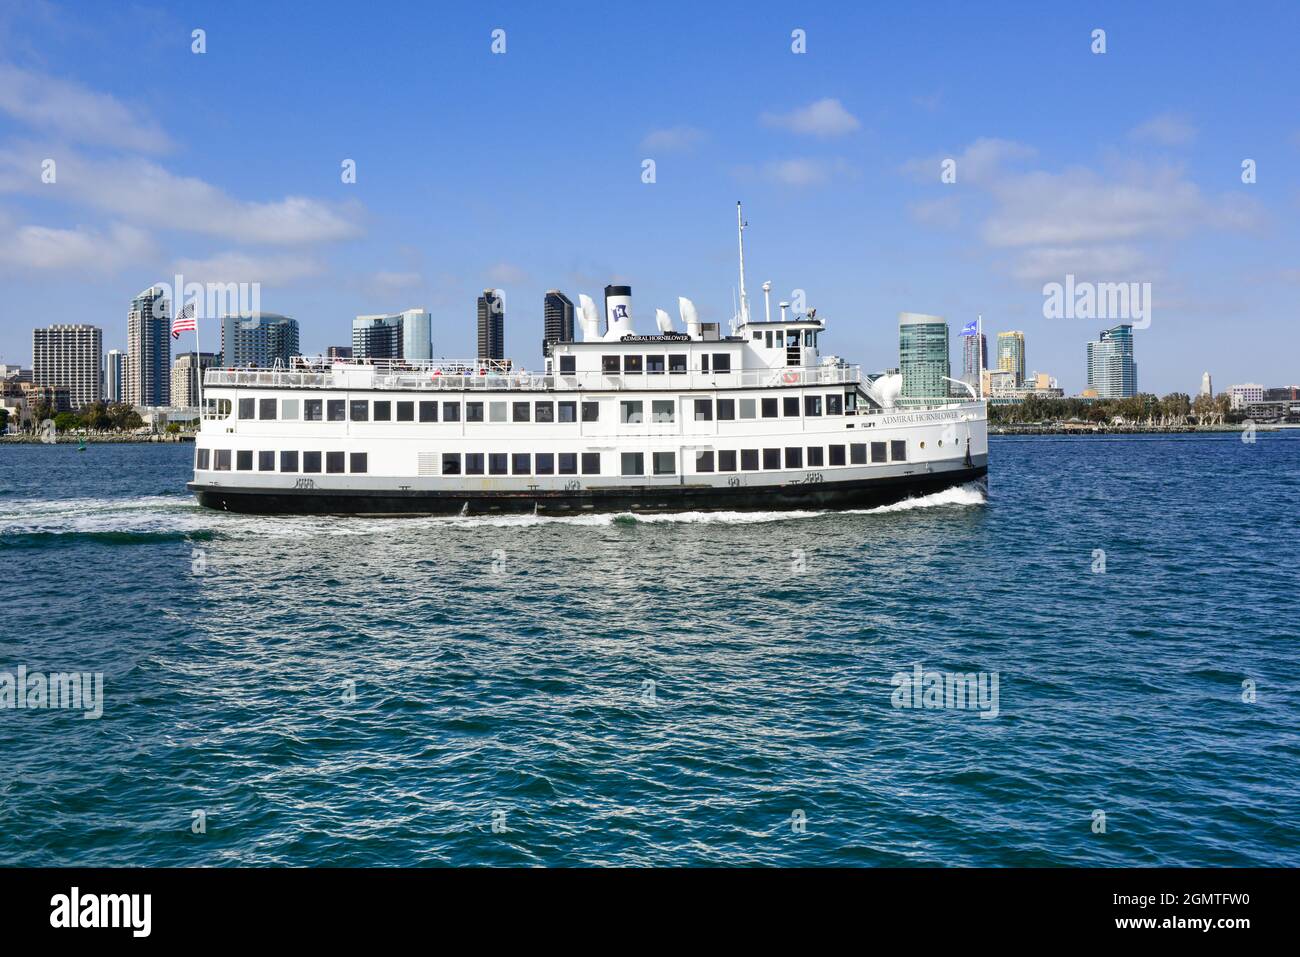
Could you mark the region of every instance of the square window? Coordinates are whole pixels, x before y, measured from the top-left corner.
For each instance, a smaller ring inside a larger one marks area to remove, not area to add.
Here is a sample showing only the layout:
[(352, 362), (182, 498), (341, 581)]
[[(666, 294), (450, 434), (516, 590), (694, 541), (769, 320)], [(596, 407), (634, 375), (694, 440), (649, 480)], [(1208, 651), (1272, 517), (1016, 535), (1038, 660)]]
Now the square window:
[[(864, 443), (854, 443), (849, 446), (850, 456), (850, 463), (854, 465), (866, 464), (867, 460), (867, 445)], [(883, 456), (883, 442), (881, 448)]]
[(741, 399), (739, 402), (739, 411), (741, 419), (756, 419), (756, 401), (753, 399)]
[(484, 474), (485, 462), (485, 457), (483, 453), (466, 453), (464, 457), (464, 471), (466, 475), (480, 475)]
[(746, 450), (741, 450), (741, 471), (755, 471), (759, 469), (759, 451), (755, 449), (750, 449)]
[(319, 473), (321, 470), (322, 453), (318, 451), (310, 451), (302, 453), (303, 473)]
[(480, 423), (484, 421), (484, 403), (475, 401), (465, 403), (465, 421), (468, 422)]
[(328, 421), (346, 421), (346, 404), (345, 400), (339, 399), (331, 399), (327, 401), (327, 415)]
[(883, 463), (887, 461), (887, 443), (883, 441), (871, 442), (871, 459), (872, 463)]
[(196, 470), (208, 470), (210, 461), (210, 450), (203, 448), (196, 450), (195, 466)]
[(845, 449), (845, 445), (833, 445), (829, 447), (829, 464), (832, 466), (842, 466), (846, 464)]
[(392, 405), (391, 401), (375, 401), (373, 405), (373, 421), (391, 421), (392, 415)]
[(640, 401), (622, 401), (620, 404), (620, 422), (624, 424), (641, 424), (643, 417), (643, 403)]
[(409, 422), (414, 421), (414, 402), (410, 401), (398, 401), (396, 404), (396, 420), (400, 422)]
[(446, 475), (457, 475), (461, 474), (461, 457), (459, 453), (443, 453), (441, 457), (441, 474)]
[(785, 468), (790, 469), (795, 469), (803, 467), (802, 447), (787, 447), (785, 450)]
[(638, 476), (644, 474), (644, 454), (638, 452), (634, 453), (621, 453), (621, 474), (624, 476)]
[(595, 401), (584, 401), (582, 404), (582, 422), (593, 422), (598, 421), (599, 415), (599, 402)]
[(284, 399), (281, 403), (281, 418), (285, 420), (297, 420), (299, 417), (299, 410), (300, 404), (298, 399)]
[(639, 373), (644, 372), (643, 357), (638, 355), (627, 355), (623, 357), (623, 373)]
[(559, 453), (558, 458), (558, 466), (559, 474), (564, 475), (574, 475), (578, 473), (578, 457), (576, 453)]
[(460, 422), (460, 411), (461, 407), (459, 402), (444, 402), (442, 409), (442, 417), (444, 422)]
[(345, 453), (341, 451), (330, 451), (326, 453), (326, 469), (327, 473), (343, 473), (345, 468)]
[(662, 355), (647, 355), (645, 358), (647, 374), (663, 374), (665, 371), (665, 357)]
[(762, 331), (755, 330), (752, 334), (752, 340), (761, 342), (763, 338), (763, 334)]
[(255, 398), (240, 398), (238, 401), (238, 418), (242, 420), (252, 420), (255, 416)]
[(316, 399), (306, 399), (304, 402), (304, 421), (323, 421), (323, 404), (322, 400)]
[(576, 421), (577, 403), (572, 401), (562, 401), (558, 403), (558, 421), (562, 423), (572, 423)]
[(488, 404), (489, 422), (505, 422), (507, 419), (507, 403), (499, 401), (495, 401)]
[(614, 355), (606, 355), (602, 357), (602, 371), (607, 374), (618, 374), (621, 369), (621, 365), (620, 356)]
[(363, 422), (368, 420), (369, 414), (369, 402), (366, 400), (352, 400), (350, 404), (350, 420), (356, 422)]
[(713, 354), (713, 369), (715, 373), (730, 373), (730, 355), (725, 353)]
[(766, 470), (776, 470), (781, 468), (781, 450), (778, 448), (767, 448), (763, 450), (763, 468)]
[(253, 454), (252, 450), (239, 450), (236, 454), (236, 468), (241, 471), (252, 470), (253, 464)]
[(890, 454), (891, 461), (906, 461), (906, 440), (890, 440), (891, 449)]
[(231, 450), (216, 450), (214, 455), (215, 463), (215, 470), (222, 471), (229, 471), (231, 467)]
[(713, 417), (713, 400), (706, 398), (698, 398), (694, 400), (694, 417), (695, 421), (711, 421)]
[(276, 453), (273, 451), (267, 451), (263, 450), (258, 452), (258, 471), (275, 471)]
[(687, 372), (687, 356), (684, 354), (674, 354), (668, 356), (668, 366), (670, 374), (683, 374)]
[(822, 467), (824, 464), (824, 449), (820, 446), (816, 447), (809, 447), (807, 450), (807, 463), (809, 467)]
[(843, 410), (842, 401), (842, 395), (838, 394), (828, 394), (825, 396), (826, 410), (826, 415), (841, 415)]
[(696, 451), (695, 471), (698, 473), (710, 473), (714, 472), (714, 453), (711, 449), (707, 451)]
[(554, 474), (555, 462), (555, 457), (553, 453), (538, 453), (534, 456), (535, 472), (538, 475), (550, 475)]
[(796, 396), (787, 396), (783, 398), (783, 414), (787, 417), (798, 417), (800, 413), (799, 410), (799, 398)]
[(280, 454), (280, 472), (285, 473), (295, 473), (299, 471), (298, 460), (298, 452), (294, 451), (282, 451)]
[(360, 452), (354, 452), (350, 454), (350, 472), (357, 474), (367, 473), (368, 469), (368, 453)]
[(778, 400), (774, 397), (763, 398), (761, 402), (762, 418), (776, 418), (778, 415)]
[(550, 402), (543, 402), (539, 401), (534, 403), (534, 421), (541, 423), (550, 423), (554, 421), (554, 404)]
[(261, 420), (274, 420), (276, 416), (278, 401), (274, 398), (264, 398), (259, 400), (259, 404), (258, 418)]
[(531, 420), (531, 402), (512, 402), (512, 421), (517, 422), (527, 422)]
[(419, 402), (419, 422), (438, 422), (438, 402), (430, 400), (423, 400)]
[(736, 458), (737, 454), (735, 450), (722, 450), (717, 453), (718, 472), (732, 472), (736, 471)]
[(675, 400), (652, 400), (652, 421), (656, 423), (670, 423), (675, 421)]
[(601, 474), (601, 456), (599, 452), (584, 452), (581, 456), (581, 466), (582, 474), (587, 475), (593, 474), (597, 475)]
[(512, 474), (521, 475), (527, 475), (531, 473), (531, 454), (527, 453), (514, 453), (512, 456)]
[(560, 374), (576, 374), (576, 357), (572, 355), (563, 355), (559, 357)]
[(717, 399), (717, 419), (721, 421), (735, 420), (735, 399)]
[(488, 457), (489, 470), (489, 474), (496, 475), (503, 475), (507, 474), (508, 468), (508, 453), (490, 453)]
[(655, 475), (669, 475), (676, 474), (675, 452), (655, 452), (653, 455), (653, 467)]
[(804, 411), (806, 416), (820, 416), (822, 413), (822, 397), (819, 395), (806, 395), (804, 398)]

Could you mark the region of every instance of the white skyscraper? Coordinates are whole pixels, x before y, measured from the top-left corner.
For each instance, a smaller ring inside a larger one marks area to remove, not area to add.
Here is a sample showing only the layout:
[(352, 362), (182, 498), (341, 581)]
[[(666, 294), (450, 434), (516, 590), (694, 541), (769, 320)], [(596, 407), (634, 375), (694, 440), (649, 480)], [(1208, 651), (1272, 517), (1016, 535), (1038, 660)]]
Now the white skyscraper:
[(1205, 371), (1203, 374), (1201, 384), (1200, 395), (1213, 396), (1211, 375), (1209, 371)]
[(33, 330), (33, 359), (32, 380), (35, 385), (67, 387), (72, 408), (77, 409), (102, 398), (103, 381), (102, 368), (102, 330), (94, 325), (57, 325)]

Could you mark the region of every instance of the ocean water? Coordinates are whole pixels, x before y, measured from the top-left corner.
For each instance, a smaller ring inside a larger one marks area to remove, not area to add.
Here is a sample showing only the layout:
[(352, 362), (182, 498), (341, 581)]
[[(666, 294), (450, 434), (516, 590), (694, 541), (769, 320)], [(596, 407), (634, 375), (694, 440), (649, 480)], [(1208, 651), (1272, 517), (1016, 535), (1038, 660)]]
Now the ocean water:
[[(201, 510), (185, 492), (191, 446), (0, 446), (1, 672), (103, 672), (103, 717), (66, 710), (0, 709), (0, 865), (1300, 865), (1300, 560), (1300, 433), (1235, 436), (993, 438), (988, 495), (975, 486), (866, 512), (464, 519), (260, 518)], [(929, 672), (981, 675), (987, 695), (975, 702), (905, 697), (894, 677)]]

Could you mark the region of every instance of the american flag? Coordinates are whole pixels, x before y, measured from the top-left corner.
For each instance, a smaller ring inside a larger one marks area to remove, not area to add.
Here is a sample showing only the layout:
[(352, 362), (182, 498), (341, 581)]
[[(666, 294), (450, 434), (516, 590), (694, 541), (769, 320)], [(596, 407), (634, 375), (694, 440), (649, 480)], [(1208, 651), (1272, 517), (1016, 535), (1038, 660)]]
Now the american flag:
[(196, 320), (194, 316), (194, 304), (190, 303), (184, 307), (180, 313), (173, 320), (171, 328), (171, 334), (173, 339), (178, 339), (182, 331), (196, 331)]

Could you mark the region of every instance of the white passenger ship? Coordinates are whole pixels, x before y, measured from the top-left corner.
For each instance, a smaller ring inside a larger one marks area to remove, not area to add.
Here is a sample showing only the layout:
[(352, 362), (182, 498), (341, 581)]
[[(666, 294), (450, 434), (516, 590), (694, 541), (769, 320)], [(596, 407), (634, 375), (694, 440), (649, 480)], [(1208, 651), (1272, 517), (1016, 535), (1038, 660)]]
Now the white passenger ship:
[(899, 374), (874, 377), (819, 350), (826, 323), (814, 313), (788, 316), (785, 302), (778, 318), (752, 319), (744, 287), (743, 228), (737, 207), (740, 236), (740, 306), (728, 335), (699, 320), (692, 302), (679, 299), (682, 331), (659, 309), (655, 335), (634, 333), (630, 287), (606, 286), (603, 331), (594, 301), (583, 295), (575, 311), (583, 341), (554, 343), (541, 373), (520, 372), (508, 361), (445, 362), (360, 361), (299, 358), (290, 369), (208, 369), (191, 488), (204, 506), (240, 512), (346, 514), (475, 514), (513, 512), (570, 515), (593, 511), (634, 512), (852, 508), (878, 505), (980, 479), (987, 473), (986, 407), (980, 398), (899, 398)]

